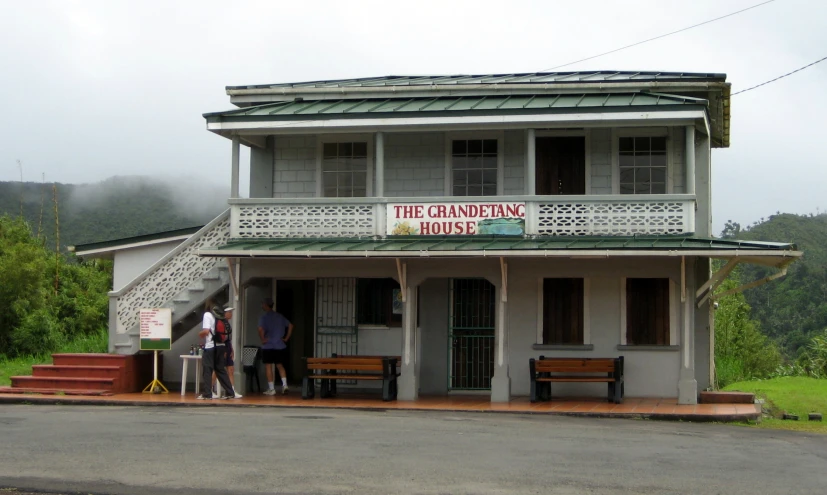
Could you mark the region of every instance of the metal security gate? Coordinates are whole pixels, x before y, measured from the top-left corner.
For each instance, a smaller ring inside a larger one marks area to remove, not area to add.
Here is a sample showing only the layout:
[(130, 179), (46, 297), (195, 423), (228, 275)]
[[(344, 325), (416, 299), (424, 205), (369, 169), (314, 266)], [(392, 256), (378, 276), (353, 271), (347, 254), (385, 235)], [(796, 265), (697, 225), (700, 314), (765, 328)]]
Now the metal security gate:
[(449, 390), (490, 390), (494, 367), (495, 297), (495, 287), (485, 279), (452, 279), (451, 284), (449, 321)]
[(358, 336), (356, 318), (356, 278), (322, 278), (316, 281), (316, 348), (315, 357), (330, 357), (334, 353), (341, 355), (358, 355)]

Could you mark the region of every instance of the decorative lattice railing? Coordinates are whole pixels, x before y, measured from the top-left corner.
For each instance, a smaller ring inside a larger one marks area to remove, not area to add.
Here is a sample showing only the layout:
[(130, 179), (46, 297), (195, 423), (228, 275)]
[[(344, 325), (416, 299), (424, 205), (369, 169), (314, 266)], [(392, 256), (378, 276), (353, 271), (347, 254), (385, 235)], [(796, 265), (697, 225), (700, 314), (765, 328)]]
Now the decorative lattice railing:
[(694, 232), (694, 201), (684, 201), (649, 199), (629, 201), (621, 199), (615, 200), (590, 201), (586, 200), (568, 201), (540, 201), (534, 203), (535, 229), (533, 233), (542, 236), (577, 236), (600, 235), (624, 236), (640, 234), (684, 234)]
[(117, 333), (124, 334), (139, 323), (139, 311), (143, 308), (151, 308), (164, 307), (178, 295), (196, 283), (223, 259), (198, 256), (198, 250), (205, 247), (219, 246), (226, 243), (230, 237), (230, 216), (228, 210), (208, 224), (123, 288), (110, 293), (110, 300), (115, 302), (116, 314), (115, 321)]
[(233, 206), (232, 213), (233, 238), (316, 237), (361, 237), (377, 235), (377, 211), (380, 205), (367, 203), (357, 204), (314, 204), (312, 199), (305, 204), (249, 204)]
[(520, 202), (526, 205), (525, 231), (526, 235), (549, 236), (566, 236), (609, 235), (620, 236), (637, 235), (688, 234), (694, 232), (695, 197), (689, 195), (617, 196), (500, 197), (492, 198), (462, 198), (456, 197), (329, 199), (251, 199), (231, 200), (232, 239), (323, 237), (382, 237), (386, 235), (386, 209), (388, 204), (430, 204), (472, 202)]

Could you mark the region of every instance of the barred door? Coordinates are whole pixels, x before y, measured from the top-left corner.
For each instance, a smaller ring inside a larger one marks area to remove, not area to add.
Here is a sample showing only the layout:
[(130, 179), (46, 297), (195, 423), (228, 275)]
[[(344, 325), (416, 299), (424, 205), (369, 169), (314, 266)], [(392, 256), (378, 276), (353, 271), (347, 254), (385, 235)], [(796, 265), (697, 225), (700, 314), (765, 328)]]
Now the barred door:
[(316, 357), (329, 357), (334, 353), (342, 355), (358, 355), (358, 336), (356, 318), (356, 278), (319, 278), (316, 284)]
[(495, 287), (485, 279), (452, 279), (451, 286), (449, 324), (449, 390), (490, 390), (494, 366), (495, 296)]

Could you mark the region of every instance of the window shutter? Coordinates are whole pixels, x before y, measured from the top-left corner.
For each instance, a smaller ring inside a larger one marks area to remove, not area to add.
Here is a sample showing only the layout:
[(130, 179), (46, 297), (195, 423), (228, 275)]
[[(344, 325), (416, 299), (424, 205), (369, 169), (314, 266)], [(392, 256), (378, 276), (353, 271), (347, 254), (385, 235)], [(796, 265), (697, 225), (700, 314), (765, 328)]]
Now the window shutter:
[(583, 308), (584, 286), (583, 279), (575, 278), (552, 278), (543, 280), (543, 344), (583, 344)]
[(627, 345), (669, 345), (670, 328), (669, 307), (669, 278), (629, 278), (626, 282), (626, 313), (627, 317), (626, 326)]

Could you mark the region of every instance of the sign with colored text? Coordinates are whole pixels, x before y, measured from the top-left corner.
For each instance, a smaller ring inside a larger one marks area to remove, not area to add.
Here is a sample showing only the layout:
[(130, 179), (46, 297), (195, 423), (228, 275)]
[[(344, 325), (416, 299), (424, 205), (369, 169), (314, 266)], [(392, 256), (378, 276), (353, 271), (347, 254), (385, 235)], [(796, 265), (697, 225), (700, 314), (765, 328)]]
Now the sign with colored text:
[(450, 203), (402, 204), (389, 204), (387, 208), (387, 235), (415, 235), (424, 236), (437, 235), (441, 236), (452, 235), (506, 235), (513, 236), (525, 234), (525, 203), (510, 202), (504, 203), (470, 203)]
[(140, 350), (171, 350), (171, 309), (167, 308), (157, 308), (153, 309), (140, 309)]

